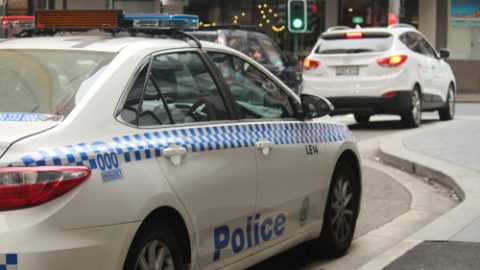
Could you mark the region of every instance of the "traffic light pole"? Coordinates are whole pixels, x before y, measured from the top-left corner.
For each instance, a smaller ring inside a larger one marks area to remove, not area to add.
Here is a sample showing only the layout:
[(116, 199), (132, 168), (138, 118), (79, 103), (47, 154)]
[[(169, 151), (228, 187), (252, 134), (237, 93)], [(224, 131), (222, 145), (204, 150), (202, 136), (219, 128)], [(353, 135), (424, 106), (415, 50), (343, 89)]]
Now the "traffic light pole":
[(299, 34), (297, 33), (292, 34), (294, 35), (294, 57), (297, 58), (298, 56), (299, 39)]

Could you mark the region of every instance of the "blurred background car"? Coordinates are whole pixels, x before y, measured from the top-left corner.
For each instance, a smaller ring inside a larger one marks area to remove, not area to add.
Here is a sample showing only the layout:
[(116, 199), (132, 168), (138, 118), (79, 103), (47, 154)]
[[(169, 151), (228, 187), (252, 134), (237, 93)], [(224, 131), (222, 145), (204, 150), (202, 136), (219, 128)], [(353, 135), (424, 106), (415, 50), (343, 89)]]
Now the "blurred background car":
[(336, 109), (334, 113), (341, 114), (353, 113), (357, 122), (368, 122), (371, 115), (378, 114), (393, 114), (400, 115), (404, 127), (416, 127), (420, 125), (422, 111), (438, 111), (441, 120), (449, 120), (454, 117), (456, 84), (454, 76), (449, 64), (443, 60), (449, 57), (449, 50), (441, 49), (438, 53), (420, 32), (410, 25), (397, 24), (387, 27), (379, 28), (364, 28), (334, 27), (323, 33), (311, 53), (304, 61), (304, 87), (302, 92), (325, 96), (332, 102)]
[(217, 29), (211, 27), (207, 29), (194, 31), (190, 33), (199, 39), (218, 43), (235, 49), (248, 55), (261, 64), (280, 79), (296, 93), (298, 94), (302, 83), (302, 67), (294, 57), (289, 57), (278, 47), (276, 43), (265, 34), (258, 32), (232, 28), (228, 29), (221, 28)]

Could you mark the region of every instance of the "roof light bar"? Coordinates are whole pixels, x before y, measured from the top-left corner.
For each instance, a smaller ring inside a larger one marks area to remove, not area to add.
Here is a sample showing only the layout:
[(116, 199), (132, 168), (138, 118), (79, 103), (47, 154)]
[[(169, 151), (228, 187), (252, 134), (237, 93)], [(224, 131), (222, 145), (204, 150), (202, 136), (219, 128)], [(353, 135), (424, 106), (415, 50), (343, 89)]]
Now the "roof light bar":
[(0, 17), (1, 24), (3, 29), (11, 28), (30, 29), (34, 29), (35, 27), (35, 17), (33, 16), (4, 16)]
[(151, 30), (157, 29), (161, 30), (176, 29), (182, 29), (189, 30), (198, 29), (199, 25), (199, 18), (197, 15), (181, 14), (155, 13), (151, 14), (145, 13), (128, 13), (123, 15), (123, 19), (124, 27), (128, 29), (147, 30)]
[(122, 10), (109, 9), (107, 10), (40, 10), (36, 12), (36, 28), (39, 29), (64, 30), (78, 30), (101, 29), (114, 30), (120, 28), (120, 21), (122, 14)]

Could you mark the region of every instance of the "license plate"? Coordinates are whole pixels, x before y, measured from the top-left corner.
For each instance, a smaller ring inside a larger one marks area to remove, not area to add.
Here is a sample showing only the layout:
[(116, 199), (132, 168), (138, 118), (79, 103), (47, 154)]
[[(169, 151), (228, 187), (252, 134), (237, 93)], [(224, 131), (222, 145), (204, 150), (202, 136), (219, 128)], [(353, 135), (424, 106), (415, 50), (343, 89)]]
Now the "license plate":
[(338, 66), (340, 67), (336, 67), (336, 75), (339, 76), (347, 76), (358, 75), (359, 71), (359, 67), (357, 66)]

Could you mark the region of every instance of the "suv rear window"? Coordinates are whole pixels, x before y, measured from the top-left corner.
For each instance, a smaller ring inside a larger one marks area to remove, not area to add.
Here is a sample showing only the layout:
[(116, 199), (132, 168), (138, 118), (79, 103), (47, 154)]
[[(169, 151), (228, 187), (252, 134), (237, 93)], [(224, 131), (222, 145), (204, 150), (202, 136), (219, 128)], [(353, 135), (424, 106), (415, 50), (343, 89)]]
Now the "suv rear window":
[(70, 113), (79, 101), (98, 78), (106, 66), (114, 57), (115, 53), (49, 50), (0, 50), (0, 79), (2, 83), (0, 87), (0, 112), (25, 113), (65, 116)]
[(353, 53), (376, 52), (380, 52), (389, 50), (392, 46), (393, 42), (393, 36), (387, 33), (363, 33), (363, 38), (347, 38), (344, 33), (338, 33), (333, 34), (323, 34), (315, 50), (315, 53), (320, 54), (340, 54)]

